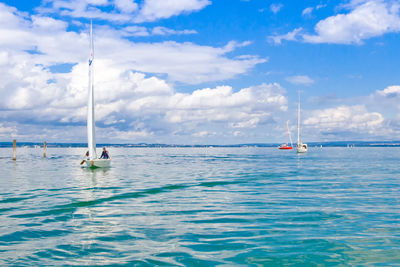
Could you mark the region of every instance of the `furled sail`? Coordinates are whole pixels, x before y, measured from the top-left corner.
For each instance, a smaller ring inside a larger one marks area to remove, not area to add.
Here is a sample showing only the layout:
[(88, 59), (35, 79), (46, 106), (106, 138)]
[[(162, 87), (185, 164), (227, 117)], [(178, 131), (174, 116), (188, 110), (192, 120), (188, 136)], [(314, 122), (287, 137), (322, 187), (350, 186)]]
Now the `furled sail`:
[(89, 75), (88, 98), (87, 122), (88, 147), (89, 153), (89, 159), (96, 159), (97, 157), (96, 150), (95, 127), (94, 103), (94, 97), (93, 74), (93, 68), (94, 52), (93, 35), (92, 26), (91, 22), (90, 29), (90, 46), (89, 69)]

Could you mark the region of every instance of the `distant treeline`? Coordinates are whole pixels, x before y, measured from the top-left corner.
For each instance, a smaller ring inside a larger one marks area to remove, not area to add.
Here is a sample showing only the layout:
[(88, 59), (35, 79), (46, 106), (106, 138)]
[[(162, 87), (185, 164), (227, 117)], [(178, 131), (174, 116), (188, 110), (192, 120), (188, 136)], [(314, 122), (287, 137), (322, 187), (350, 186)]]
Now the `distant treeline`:
[[(281, 144), (276, 143), (259, 143), (237, 144), (220, 145), (204, 144), (191, 145), (173, 144), (157, 144), (140, 143), (136, 144), (97, 144), (97, 147), (153, 147), (197, 147), (201, 148), (208, 147), (275, 147)], [(400, 141), (336, 141), (334, 142), (308, 142), (309, 147), (378, 147), (400, 147)], [(47, 147), (72, 148), (87, 147), (87, 143), (47, 143)], [(42, 147), (44, 143), (28, 142), (17, 142), (17, 147)], [(12, 142), (0, 142), (0, 147), (12, 147)]]

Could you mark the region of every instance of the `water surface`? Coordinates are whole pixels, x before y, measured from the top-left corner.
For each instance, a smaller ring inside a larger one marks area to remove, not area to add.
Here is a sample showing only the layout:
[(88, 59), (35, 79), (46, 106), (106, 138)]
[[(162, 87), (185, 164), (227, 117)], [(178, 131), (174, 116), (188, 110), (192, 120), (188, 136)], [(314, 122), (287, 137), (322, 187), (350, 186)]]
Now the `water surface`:
[(85, 148), (48, 148), (47, 158), (42, 158), (42, 149), (18, 148), (16, 163), (11, 160), (12, 148), (0, 148), (0, 265), (123, 265), (152, 266), (156, 265), (189, 266), (242, 266), (317, 265), (397, 265), (400, 261), (400, 148), (310, 148), (309, 153), (302, 155), (273, 148), (109, 148), (113, 160), (111, 169), (84, 170), (78, 166)]

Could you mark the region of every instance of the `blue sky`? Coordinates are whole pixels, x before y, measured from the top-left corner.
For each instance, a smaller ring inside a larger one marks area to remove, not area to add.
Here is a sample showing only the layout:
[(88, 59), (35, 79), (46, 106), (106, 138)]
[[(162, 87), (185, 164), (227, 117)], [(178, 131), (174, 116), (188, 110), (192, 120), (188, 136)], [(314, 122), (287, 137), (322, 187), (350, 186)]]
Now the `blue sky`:
[(97, 135), (98, 142), (124, 143), (151, 142), (189, 144), (215, 144), (284, 142), (287, 119), (294, 137), (296, 132), (297, 109), (297, 90), (301, 91), (303, 141), (363, 140), (399, 140), (400, 132), (400, 52), (400, 2), (389, 0), (306, 1), (202, 0), (65, 0), (15, 1), (9, 0), (0, 2), (0, 136), (0, 141), (9, 141), (15, 138), (22, 141), (86, 142), (86, 116), (88, 40), (88, 25), (93, 19), (95, 38), (95, 88)]

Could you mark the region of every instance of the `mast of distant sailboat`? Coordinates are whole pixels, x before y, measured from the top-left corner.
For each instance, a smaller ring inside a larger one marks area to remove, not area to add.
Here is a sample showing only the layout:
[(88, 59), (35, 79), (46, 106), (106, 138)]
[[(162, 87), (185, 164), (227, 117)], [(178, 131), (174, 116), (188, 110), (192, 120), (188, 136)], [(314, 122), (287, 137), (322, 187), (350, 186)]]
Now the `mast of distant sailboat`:
[(89, 77), (88, 96), (88, 100), (87, 123), (88, 146), (89, 155), (88, 159), (92, 160), (97, 158), (96, 149), (95, 130), (95, 126), (94, 103), (94, 94), (93, 75), (93, 71), (94, 49), (93, 37), (92, 26), (92, 21), (90, 27), (90, 46), (89, 69)]
[(292, 139), (291, 136), (291, 132), (290, 134), (288, 123), (290, 121), (287, 121), (287, 128), (288, 142), (290, 139), (290, 147), (293, 147)]
[(300, 91), (298, 94), (298, 135), (296, 148), (296, 152), (299, 153), (306, 153), (308, 149), (308, 148), (307, 144), (303, 144), (300, 139), (300, 132), (301, 118), (301, 114), (300, 97)]
[(297, 133), (298, 133), (297, 138), (297, 146), (299, 146), (300, 142), (300, 92), (298, 92), (298, 118)]

